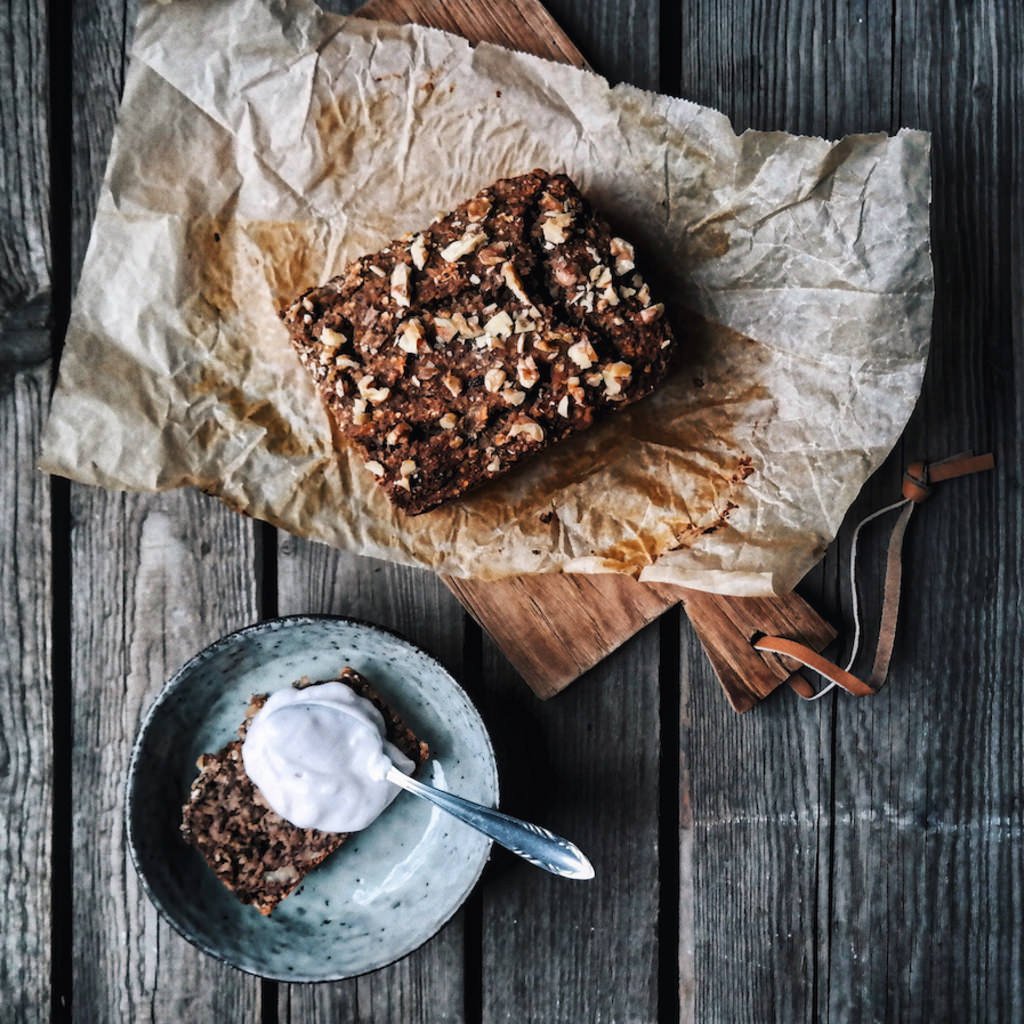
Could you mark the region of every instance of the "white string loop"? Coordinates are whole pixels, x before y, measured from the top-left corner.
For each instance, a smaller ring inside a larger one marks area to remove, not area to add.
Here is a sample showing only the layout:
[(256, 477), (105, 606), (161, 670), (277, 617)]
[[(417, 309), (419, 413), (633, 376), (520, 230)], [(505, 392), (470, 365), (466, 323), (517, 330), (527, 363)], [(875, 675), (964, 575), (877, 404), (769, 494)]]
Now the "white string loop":
[[(857, 546), (861, 530), (876, 519), (890, 512), (897, 510), (910, 503), (910, 499), (901, 499), (868, 515), (858, 523), (852, 535), (849, 559), (849, 582), (851, 593), (851, 605), (854, 624), (854, 634), (851, 652), (844, 671), (851, 672), (859, 650), (862, 633), (862, 627), (856, 577)], [(818, 700), (838, 685), (835, 681), (830, 681), (821, 690), (809, 697), (800, 696), (803, 701), (810, 702)]]

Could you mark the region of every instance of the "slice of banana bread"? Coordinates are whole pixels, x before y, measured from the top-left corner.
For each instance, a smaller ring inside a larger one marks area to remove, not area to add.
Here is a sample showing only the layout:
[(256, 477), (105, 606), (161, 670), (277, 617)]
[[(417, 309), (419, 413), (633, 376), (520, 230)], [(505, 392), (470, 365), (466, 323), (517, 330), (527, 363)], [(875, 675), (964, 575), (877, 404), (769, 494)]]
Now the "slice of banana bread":
[(376, 476), (394, 504), (412, 514), (425, 512), (504, 472), (522, 459), (590, 425), (602, 413), (618, 410), (650, 393), (664, 376), (675, 347), (671, 328), (635, 266), (633, 245), (614, 236), (567, 176), (536, 169), (527, 175), (498, 181), (423, 230), (352, 262), (343, 275), (305, 293), (281, 312), (300, 357), (312, 375), (339, 430), (361, 448), (367, 470)]
[[(347, 840), (349, 835), (296, 827), (272, 811), (246, 773), (240, 750), (250, 721), (268, 698), (260, 694), (251, 699), (237, 737), (215, 754), (203, 754), (198, 760), (199, 774), (192, 784), (188, 801), (183, 808), (181, 835), (201, 854), (215, 874), (238, 899), (253, 906), (266, 916), (301, 884), (301, 880)], [(429, 757), (429, 750), (379, 697), (363, 677), (347, 666), (337, 678), (374, 704), (384, 716), (387, 738), (418, 766)], [(313, 684), (304, 679), (294, 685), (300, 688)]]

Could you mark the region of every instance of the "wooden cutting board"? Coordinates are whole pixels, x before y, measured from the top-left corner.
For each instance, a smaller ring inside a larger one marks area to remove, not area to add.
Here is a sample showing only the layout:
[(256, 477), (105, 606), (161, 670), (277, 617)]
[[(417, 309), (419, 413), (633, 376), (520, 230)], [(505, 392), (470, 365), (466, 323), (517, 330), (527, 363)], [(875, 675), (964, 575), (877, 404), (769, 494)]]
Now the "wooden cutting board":
[[(733, 708), (744, 712), (790, 677), (799, 666), (787, 659), (754, 651), (751, 641), (764, 634), (789, 636), (821, 651), (835, 636), (835, 631), (797, 595), (767, 598), (729, 598), (670, 586), (643, 584), (620, 574), (589, 575), (553, 574), (516, 577), (494, 582), (446, 578), (447, 585), (492, 638), (538, 696), (546, 698), (560, 691), (656, 618), (681, 601)], [(430, 26), (461, 35), (473, 43), (488, 42), (583, 68), (589, 66), (580, 52), (538, 0), (372, 0), (356, 12), (360, 17)]]

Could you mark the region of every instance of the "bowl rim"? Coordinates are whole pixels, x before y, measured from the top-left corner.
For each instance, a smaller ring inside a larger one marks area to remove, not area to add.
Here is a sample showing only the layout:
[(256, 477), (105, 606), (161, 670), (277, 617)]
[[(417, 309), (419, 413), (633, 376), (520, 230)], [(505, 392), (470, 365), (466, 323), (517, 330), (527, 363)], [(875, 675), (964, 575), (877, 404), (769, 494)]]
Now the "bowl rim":
[(140, 722), (132, 746), (124, 789), (124, 822), (126, 843), (136, 875), (144, 892), (161, 917), (178, 934), (193, 946), (214, 959), (248, 975), (285, 983), (331, 983), (363, 977), (399, 962), (434, 939), (465, 904), (479, 882), (493, 851), (493, 841), (488, 840), (481, 860), (464, 892), (447, 915), (442, 918), (435, 929), (421, 941), (390, 959), (360, 972), (327, 976), (296, 973), (265, 973), (238, 963), (187, 929), (156, 894), (140, 864), (132, 813), (134, 805), (133, 786), (138, 771), (143, 739), (157, 713), (181, 680), (197, 666), (245, 636), (287, 623), (339, 622), (359, 626), (390, 635), (426, 658), (442, 672), (476, 714), (482, 726), (481, 731), (489, 758), (494, 789), (495, 807), (500, 804), (500, 790), (496, 756), (491, 738), (478, 707), (464, 688), (438, 659), (398, 631), (357, 617), (322, 613), (299, 613), (261, 619), (222, 636), (190, 657), (166, 680)]

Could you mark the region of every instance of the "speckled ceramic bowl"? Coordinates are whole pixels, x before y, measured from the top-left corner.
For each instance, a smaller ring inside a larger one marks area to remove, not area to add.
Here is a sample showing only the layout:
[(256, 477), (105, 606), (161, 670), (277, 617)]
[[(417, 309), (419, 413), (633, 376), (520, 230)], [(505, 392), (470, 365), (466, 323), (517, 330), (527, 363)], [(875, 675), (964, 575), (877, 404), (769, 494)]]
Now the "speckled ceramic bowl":
[(280, 905), (269, 918), (235, 900), (178, 832), (180, 814), (201, 753), (216, 750), (235, 736), (251, 694), (278, 690), (304, 675), (314, 679), (332, 677), (346, 663), (356, 668), (431, 748), (432, 757), (416, 776), (429, 783), (490, 806), (497, 806), (498, 786), (493, 749), (480, 717), (463, 690), (438, 662), (401, 637), (366, 623), (331, 617), (295, 616), (254, 625), (224, 637), (186, 663), (166, 685), (144, 720), (129, 763), (126, 811), (128, 841), (133, 861), (149, 897), (176, 930), (202, 950), (247, 972), (288, 982), (339, 980), (379, 968), (406, 955), (435, 934), (465, 900), (480, 875), (491, 849), (489, 840), (421, 800), (402, 793), (370, 828), (352, 838)]

